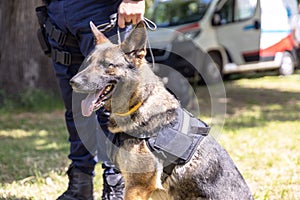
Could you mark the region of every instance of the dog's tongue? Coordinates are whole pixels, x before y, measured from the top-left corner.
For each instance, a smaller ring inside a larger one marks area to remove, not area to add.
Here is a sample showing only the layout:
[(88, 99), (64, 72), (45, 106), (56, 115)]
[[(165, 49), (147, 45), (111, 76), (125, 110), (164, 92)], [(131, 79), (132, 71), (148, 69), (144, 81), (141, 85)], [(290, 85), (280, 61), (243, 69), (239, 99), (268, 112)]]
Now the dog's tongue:
[(94, 93), (91, 94), (89, 94), (84, 100), (83, 99), (81, 103), (82, 115), (87, 117), (92, 115), (90, 114), (92, 114), (95, 103), (97, 100), (98, 96)]

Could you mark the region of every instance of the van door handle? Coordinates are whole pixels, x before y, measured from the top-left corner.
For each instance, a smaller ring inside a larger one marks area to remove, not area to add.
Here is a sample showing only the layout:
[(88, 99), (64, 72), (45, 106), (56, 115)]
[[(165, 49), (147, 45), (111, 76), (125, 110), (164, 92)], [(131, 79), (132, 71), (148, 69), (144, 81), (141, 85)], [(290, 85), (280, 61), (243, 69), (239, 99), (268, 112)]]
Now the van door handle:
[(250, 24), (243, 27), (244, 32), (245, 31), (255, 29), (257, 30), (261, 28), (261, 24), (259, 20), (256, 20), (252, 23), (254, 24)]
[(261, 28), (261, 24), (259, 20), (255, 20), (254, 23), (254, 28), (258, 30), (259, 29)]

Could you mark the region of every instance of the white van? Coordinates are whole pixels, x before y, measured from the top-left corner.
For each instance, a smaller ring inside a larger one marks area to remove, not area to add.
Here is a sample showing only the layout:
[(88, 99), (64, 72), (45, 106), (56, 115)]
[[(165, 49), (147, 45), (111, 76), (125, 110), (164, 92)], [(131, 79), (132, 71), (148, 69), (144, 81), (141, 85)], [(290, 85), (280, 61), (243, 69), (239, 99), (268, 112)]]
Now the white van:
[[(281, 74), (288, 75), (293, 73), (296, 60), (293, 45), (291, 38), (290, 21), (291, 16), (298, 12), (297, 0), (157, 0), (149, 10), (147, 17), (154, 21), (158, 26), (158, 30), (153, 32), (149, 32), (149, 39), (156, 61), (161, 62), (167, 62), (179, 70), (191, 74), (182, 63), (178, 57), (186, 59), (193, 65), (199, 65), (199, 70), (213, 83), (218, 76), (219, 72), (223, 75), (248, 71), (278, 69)], [(199, 47), (210, 55), (217, 67), (212, 67), (208, 63), (200, 65), (200, 61), (194, 62), (196, 60), (203, 59), (203, 55), (196, 53)]]

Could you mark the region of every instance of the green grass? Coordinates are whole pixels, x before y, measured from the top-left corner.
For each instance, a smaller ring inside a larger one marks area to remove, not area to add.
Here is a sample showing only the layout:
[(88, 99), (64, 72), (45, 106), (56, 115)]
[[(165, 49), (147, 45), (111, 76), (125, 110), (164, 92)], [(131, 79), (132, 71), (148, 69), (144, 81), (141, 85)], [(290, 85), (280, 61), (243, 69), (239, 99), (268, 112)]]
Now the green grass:
[[(50, 113), (30, 113), (2, 114), (0, 118), (0, 171), (0, 199), (54, 199), (66, 189), (68, 180), (65, 173), (69, 164), (68, 156), (69, 145), (67, 141), (68, 137), (63, 117), (65, 115), (61, 109)], [(95, 193), (95, 197), (100, 196), (101, 179), (98, 175), (94, 185), (100, 189)], [(99, 165), (96, 170), (101, 174)]]
[[(225, 82), (226, 98), (221, 101), (227, 104), (227, 112), (222, 133), (217, 139), (227, 150), (240, 170), (254, 195), (256, 200), (293, 200), (300, 199), (300, 85), (300, 79), (299, 74), (287, 77), (267, 76), (241, 78)], [(59, 104), (48, 102), (51, 106), (43, 107), (43, 102), (52, 100), (41, 97), (32, 101), (26, 109), (19, 107), (15, 113), (13, 107), (0, 109), (0, 199), (54, 199), (67, 188), (67, 179), (65, 172), (69, 162), (67, 158), (69, 146), (67, 141), (68, 137), (63, 117), (63, 110)], [(202, 87), (196, 90), (200, 97), (201, 115), (205, 120), (210, 121), (210, 100), (206, 89)], [(102, 182), (100, 165), (97, 165), (95, 180), (95, 198), (100, 199)], [(28, 112), (32, 107), (35, 112)]]
[(255, 199), (280, 199), (293, 200), (300, 199), (300, 144), (300, 78), (298, 74), (290, 77), (279, 77), (275, 76), (263, 77), (253, 80), (243, 79), (235, 81), (226, 84), (226, 88), (228, 100), (228, 115), (225, 122), (224, 131), (220, 141), (229, 152), (241, 170), (255, 195)]
[(0, 90), (0, 114), (14, 112), (14, 113), (19, 112), (29, 111), (34, 112), (46, 112), (51, 111), (57, 109), (62, 109), (63, 107), (60, 95), (52, 92), (46, 92), (40, 89), (28, 89), (24, 91), (13, 96), (10, 96), (3, 91)]

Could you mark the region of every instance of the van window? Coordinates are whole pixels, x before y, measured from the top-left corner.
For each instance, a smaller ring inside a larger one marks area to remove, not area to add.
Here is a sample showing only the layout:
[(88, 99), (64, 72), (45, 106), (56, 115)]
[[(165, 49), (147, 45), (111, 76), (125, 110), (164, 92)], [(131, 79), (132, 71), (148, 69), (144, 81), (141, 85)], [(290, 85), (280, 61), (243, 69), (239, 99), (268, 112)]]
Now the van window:
[(161, 0), (159, 1), (155, 1), (152, 7), (147, 10), (145, 16), (150, 19), (156, 23), (158, 27), (165, 27), (179, 25), (193, 22), (201, 20), (205, 13), (209, 5), (212, 0)]
[(234, 20), (233, 16), (234, 0), (221, 0), (218, 5), (217, 8), (217, 12), (220, 16), (220, 20), (221, 24), (225, 24), (233, 22)]
[(220, 23), (222, 24), (226, 24), (234, 22), (241, 21), (248, 19), (254, 16), (257, 3), (257, 0), (220, 0), (218, 3), (216, 10), (216, 13), (218, 13), (220, 17)]
[(248, 19), (252, 17), (255, 13), (256, 6), (257, 2), (257, 0), (236, 0), (235, 10), (235, 14), (234, 15), (235, 21), (240, 21)]

